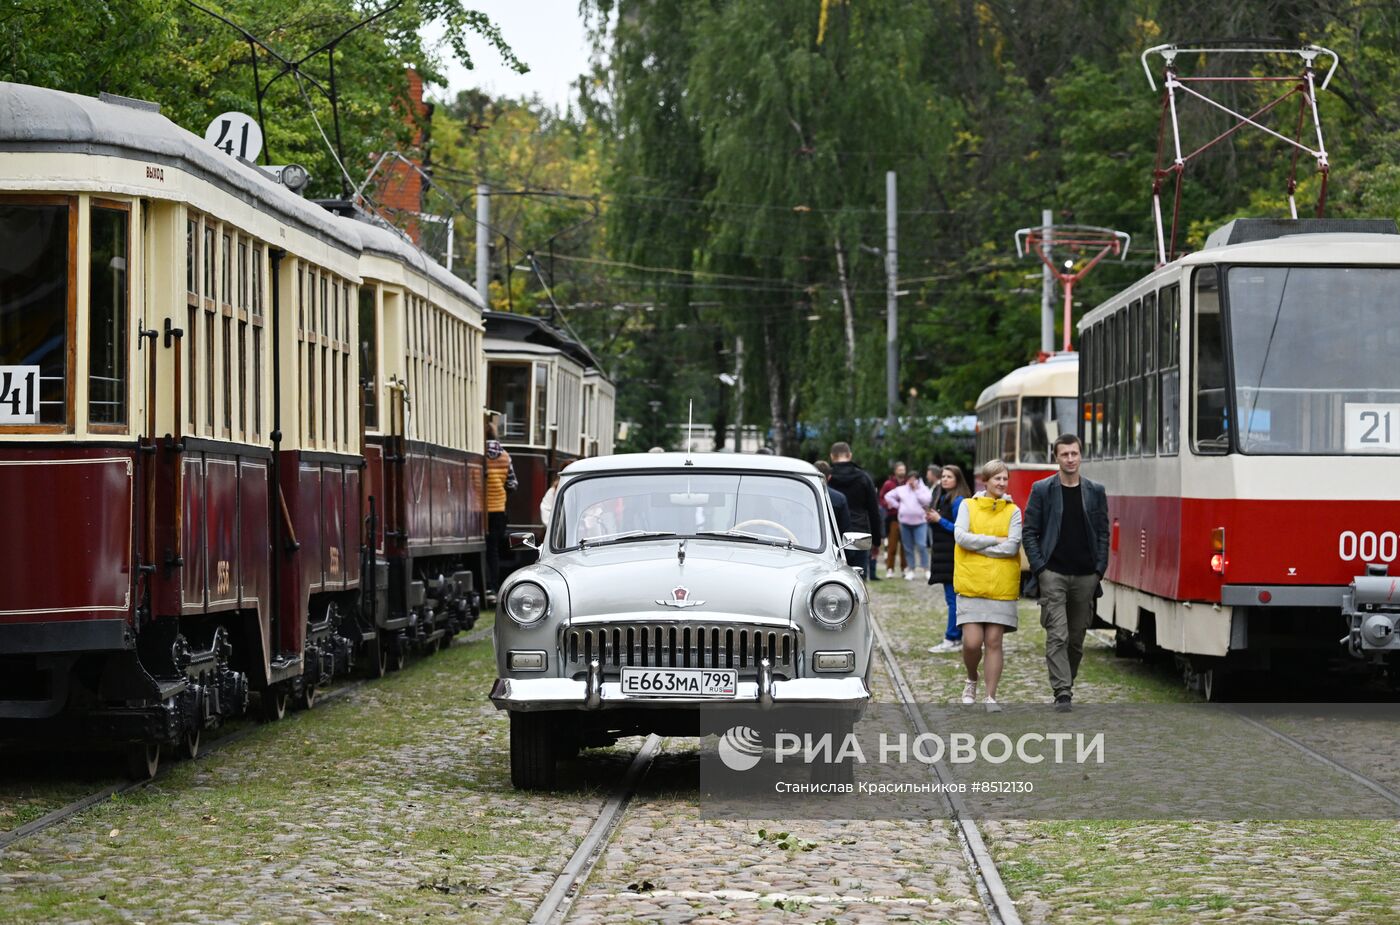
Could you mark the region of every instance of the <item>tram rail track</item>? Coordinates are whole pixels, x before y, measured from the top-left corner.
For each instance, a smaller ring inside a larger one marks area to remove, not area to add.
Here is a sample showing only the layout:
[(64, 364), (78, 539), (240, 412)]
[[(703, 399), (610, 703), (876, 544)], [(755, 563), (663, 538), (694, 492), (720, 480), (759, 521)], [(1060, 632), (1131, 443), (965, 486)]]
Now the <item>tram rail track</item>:
[[(955, 827), (964, 859), (974, 880), (979, 897), (992, 925), (1021, 925), (1020, 916), (981, 834), (958, 795), (947, 786), (941, 792)], [(906, 714), (917, 732), (922, 736), (930, 733), (927, 723), (918, 708), (918, 702), (890, 646), (878, 619), (872, 613), (871, 622), (876, 642)], [(942, 761), (930, 765), (930, 772), (944, 785), (951, 784), (951, 779)]]
[[(61, 823), (115, 797), (142, 789), (160, 780), (168, 774), (171, 766), (163, 765), (154, 778), (146, 780), (131, 780), (107, 785), (11, 830), (0, 832), (0, 851)], [(198, 761), (246, 738), (263, 727), (263, 723), (254, 722), (202, 745), (194, 761)], [(370, 679), (360, 678), (319, 693), (315, 701), (318, 706), (334, 701), (359, 689)], [(467, 645), (488, 640), (492, 630), (489, 624), (462, 635), (453, 645)]]
[[(184, 765), (185, 761), (177, 765), (163, 765), (154, 777), (147, 780), (134, 780), (108, 785), (11, 830), (0, 833), (0, 851), (53, 827), (117, 796), (140, 790), (167, 777), (172, 767)], [(253, 723), (203, 745), (192, 761), (198, 762), (248, 737), (266, 726), (262, 723)], [(346, 696), (366, 684), (366, 679), (352, 681), (318, 695), (316, 705), (320, 706)]]
[[(634, 757), (618, 787), (608, 796), (586, 835), (557, 877), (529, 920), (530, 925), (561, 925), (566, 922), (576, 899), (581, 895), (615, 833), (620, 829), (622, 820), (640, 785), (664, 746), (662, 736), (650, 735)], [(1021, 918), (981, 834), (958, 796), (945, 789), (943, 794), (964, 860), (973, 879), (977, 893), (991, 925), (1021, 925)], [(917, 700), (877, 620), (871, 617), (876, 643), (886, 670), (911, 724), (922, 735), (930, 731), (918, 708)], [(931, 771), (944, 785), (951, 781), (940, 762), (932, 766)]]

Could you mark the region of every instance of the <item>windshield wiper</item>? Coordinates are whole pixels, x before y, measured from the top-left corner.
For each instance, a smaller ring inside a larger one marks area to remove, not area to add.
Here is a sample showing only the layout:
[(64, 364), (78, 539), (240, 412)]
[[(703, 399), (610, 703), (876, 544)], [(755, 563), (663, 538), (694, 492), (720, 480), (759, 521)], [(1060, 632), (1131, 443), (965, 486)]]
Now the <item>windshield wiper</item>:
[(631, 530), (595, 537), (580, 538), (578, 545), (580, 549), (590, 546), (602, 545), (624, 541), (632, 539), (658, 537), (671, 537), (676, 535), (672, 532), (663, 531)]
[(751, 533), (747, 531), (730, 529), (724, 530), (698, 531), (695, 536), (699, 537), (720, 537), (733, 538), (770, 545), (782, 546), (788, 548), (793, 548), (793, 541), (788, 538), (780, 538), (765, 534)]

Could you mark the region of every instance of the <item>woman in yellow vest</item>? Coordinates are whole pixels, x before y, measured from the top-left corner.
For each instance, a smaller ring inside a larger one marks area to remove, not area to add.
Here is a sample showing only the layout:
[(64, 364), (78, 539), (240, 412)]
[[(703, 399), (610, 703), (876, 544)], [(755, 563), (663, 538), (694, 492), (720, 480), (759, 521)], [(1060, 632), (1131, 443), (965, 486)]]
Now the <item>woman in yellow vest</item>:
[(998, 458), (985, 463), (978, 474), (987, 488), (959, 505), (954, 532), (954, 587), (957, 594), (957, 625), (962, 629), (963, 655), (967, 676), (961, 700), (965, 704), (976, 704), (979, 670), (985, 646), (985, 704), (989, 713), (1002, 710), (994, 697), (1003, 667), (1002, 634), (1017, 630), (1017, 609), (1020, 587), (1020, 548), (1022, 532), (1022, 513), (1006, 495), (1009, 479), (1008, 467)]

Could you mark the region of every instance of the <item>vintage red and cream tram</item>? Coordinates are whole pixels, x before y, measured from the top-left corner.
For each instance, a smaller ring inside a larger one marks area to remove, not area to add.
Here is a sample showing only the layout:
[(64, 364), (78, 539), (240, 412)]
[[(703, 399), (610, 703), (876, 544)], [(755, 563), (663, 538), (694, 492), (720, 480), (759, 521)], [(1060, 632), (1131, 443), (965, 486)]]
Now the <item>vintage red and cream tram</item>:
[(1057, 470), (1051, 446), (1061, 433), (1078, 433), (1078, 353), (1067, 352), (1052, 355), (1045, 359), (1014, 370), (983, 391), (977, 401), (976, 457), (979, 463), (998, 458), (1007, 464), (1011, 478), (1009, 491), (1012, 498), (1024, 506), (1034, 482)]
[(153, 774), (163, 743), (197, 751), (201, 732), (244, 710), (252, 690), (269, 718), (314, 702), (316, 688), (361, 652), (377, 673), (414, 644), (437, 645), (471, 622), (475, 610), (466, 558), (481, 541), (479, 494), (481, 392), (484, 370), (480, 298), (390, 231), (328, 212), (169, 122), (154, 105), (0, 83), (0, 504), (8, 526), (0, 540), (0, 725), (7, 734), (51, 733), (123, 743), (132, 773)]
[(613, 448), (615, 394), (613, 385), (591, 353), (574, 338), (542, 318), (492, 311), (486, 313), (487, 410), (495, 421), (501, 442), (511, 457), (520, 486), (507, 498), (508, 531), (533, 533), (542, 542), (544, 530), (539, 508), (542, 497), (562, 467), (584, 456), (611, 455)]
[(1371, 567), (1393, 570), (1400, 548), (1400, 323), (1400, 238), (1393, 222), (1308, 220), (1237, 220), (1211, 235), (1204, 249), (1168, 263), (1086, 315), (1080, 322), (1080, 382), (1087, 475), (1106, 484), (1110, 501), (1112, 556), (1097, 614), (1119, 630), (1120, 642), (1177, 653), (1208, 698), (1221, 697), (1235, 671), (1305, 666), (1292, 656), (1323, 658), (1347, 649), (1377, 661), (1393, 656), (1397, 643), (1384, 615), (1359, 615), (1351, 585)]

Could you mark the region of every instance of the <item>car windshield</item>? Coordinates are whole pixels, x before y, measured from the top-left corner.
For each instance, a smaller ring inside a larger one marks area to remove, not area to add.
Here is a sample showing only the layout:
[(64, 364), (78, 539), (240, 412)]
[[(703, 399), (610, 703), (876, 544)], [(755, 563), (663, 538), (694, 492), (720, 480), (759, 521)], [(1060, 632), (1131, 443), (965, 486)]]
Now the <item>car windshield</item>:
[(579, 477), (564, 484), (552, 524), (551, 546), (557, 550), (615, 542), (677, 536), (689, 537), (722, 535), (741, 541), (788, 544), (813, 551), (823, 548), (822, 510), (812, 485), (802, 478), (765, 473), (647, 473), (619, 472), (596, 476)]
[(1235, 384), (1237, 440), (1242, 452), (1266, 454), (1400, 453), (1400, 303), (1400, 269), (1363, 267), (1233, 267), (1228, 270), (1228, 318)]

